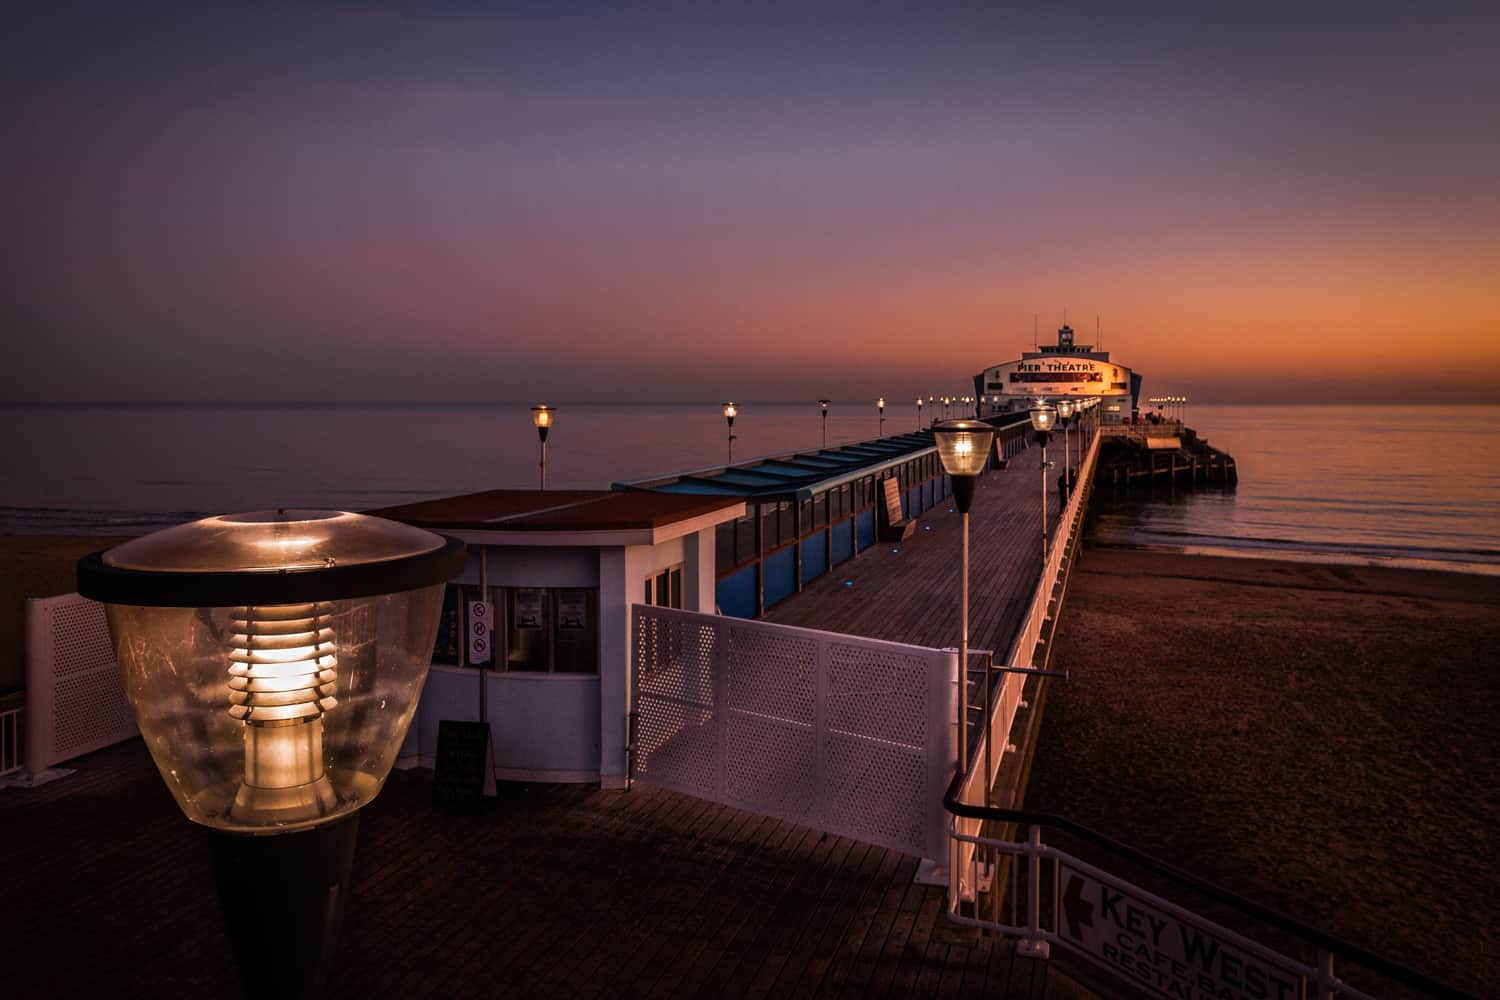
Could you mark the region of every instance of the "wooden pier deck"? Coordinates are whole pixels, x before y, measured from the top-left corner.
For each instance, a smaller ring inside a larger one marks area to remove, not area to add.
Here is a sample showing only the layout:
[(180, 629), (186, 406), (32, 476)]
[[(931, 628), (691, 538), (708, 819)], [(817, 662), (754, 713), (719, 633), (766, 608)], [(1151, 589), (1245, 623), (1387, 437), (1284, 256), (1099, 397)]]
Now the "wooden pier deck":
[[(877, 545), (813, 581), (801, 592), (767, 610), (763, 620), (934, 648), (958, 647), (960, 632), (961, 520), (948, 503), (937, 505), (920, 517), (915, 535), (904, 544)], [(970, 648), (994, 650), (996, 662), (1004, 660), (1022, 625), (1042, 570), (1040, 449), (1033, 445), (1011, 459), (1006, 469), (991, 472), (979, 481), (970, 515)], [(1047, 516), (1049, 538), (1054, 536), (1063, 504), (1055, 483), (1063, 467), (1063, 437), (1056, 435), (1046, 454), (1056, 467), (1048, 472)], [(975, 657), (969, 664), (970, 706), (982, 705), (983, 661)], [(972, 711), (967, 736), (970, 750), (978, 743), (980, 715)], [(1070, 455), (1078, 463), (1075, 434)]]
[[(935, 506), (919, 518), (916, 534), (905, 543), (877, 545), (808, 584), (804, 590), (767, 610), (763, 620), (936, 648), (956, 647), (960, 636), (961, 520), (948, 503)], [(1037, 583), (1042, 565), (1040, 448), (1032, 446), (1012, 459), (1006, 469), (992, 472), (979, 480), (970, 517), (970, 647), (995, 650), (998, 658), (1009, 650)], [(1055, 481), (1062, 469), (1062, 440), (1059, 434), (1047, 454), (1058, 466), (1048, 474), (1049, 533), (1055, 530), (1061, 504)]]
[[(429, 808), (430, 771), (395, 772), (381, 796), (363, 811), (354, 880), (329, 994), (333, 997), (560, 997), (967, 996), (1080, 998), (1090, 996), (1053, 963), (1017, 958), (1009, 942), (968, 933), (944, 919), (942, 889), (912, 884), (916, 858), (647, 786), (623, 793), (589, 787), (504, 785), (488, 814), (470, 818), (436, 814)], [(202, 831), (181, 817), (138, 739), (73, 762), (77, 775), (36, 789), (0, 789), (0, 895), (11, 918), (0, 946), (8, 998), (123, 996), (226, 998), (240, 995), (218, 912)]]

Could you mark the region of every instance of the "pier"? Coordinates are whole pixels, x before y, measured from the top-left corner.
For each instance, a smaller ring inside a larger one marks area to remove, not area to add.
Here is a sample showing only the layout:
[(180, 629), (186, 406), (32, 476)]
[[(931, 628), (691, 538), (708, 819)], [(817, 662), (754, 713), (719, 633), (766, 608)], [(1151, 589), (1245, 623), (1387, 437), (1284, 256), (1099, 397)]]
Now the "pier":
[[(628, 794), (600, 784), (511, 781), (479, 816), (434, 814), (429, 771), (398, 771), (366, 814), (350, 912), (331, 995), (485, 996), (499, 992), (578, 996), (815, 995), (1086, 997), (1114, 982), (1087, 964), (1089, 942), (1065, 937), (1061, 899), (1076, 908), (1078, 885), (1130, 887), (1062, 852), (1072, 836), (1107, 854), (1129, 848), (1058, 818), (1024, 813), (1024, 789), (1044, 716), (1052, 633), (1064, 606), (1084, 512), (1109, 426), (1051, 440), (1046, 465), (1022, 422), (998, 416), (999, 446), (977, 485), (970, 526), (970, 662), (958, 669), (960, 521), (922, 433), (763, 463), (770, 469), (708, 470), (662, 494), (704, 492), (718, 498), (668, 497), (673, 513), (639, 491), (540, 497), (490, 494), (424, 505), (421, 517), (467, 521), (469, 533), (509, 532), (528, 561), (544, 540), (623, 545), (622, 566), (649, 569), (647, 594), (728, 596), (753, 609), (744, 617), (644, 604), (627, 595), (626, 663), (600, 662), (598, 687), (629, 677)], [(235, 995), (197, 832), (181, 821), (137, 741), (84, 757), (81, 776), (0, 803), (0, 822), (20, 842), (9, 895), (49, 919), (24, 927), (7, 948), (6, 965), (22, 996), (119, 991)], [(1390, 964), (1282, 917), (1275, 929), (1316, 948), (1317, 966), (1285, 958), (1225, 931), (1217, 939), (1324, 996), (1334, 990), (1333, 955), (1379, 969)], [(671, 544), (691, 556), (681, 584), (639, 552)], [(472, 686), (472, 667), (442, 667), (451, 691)], [(1186, 885), (1234, 908), (1244, 903), (1189, 878)], [(71, 965), (63, 950), (87, 949), (98, 961)], [(550, 679), (550, 695), (578, 679)]]
[(1192, 429), (1176, 419), (1156, 422), (1106, 425), (1102, 428), (1103, 448), (1098, 475), (1098, 482), (1114, 487), (1165, 482), (1175, 485), (1209, 485), (1232, 486), (1237, 482), (1237, 468), (1233, 456), (1210, 445)]

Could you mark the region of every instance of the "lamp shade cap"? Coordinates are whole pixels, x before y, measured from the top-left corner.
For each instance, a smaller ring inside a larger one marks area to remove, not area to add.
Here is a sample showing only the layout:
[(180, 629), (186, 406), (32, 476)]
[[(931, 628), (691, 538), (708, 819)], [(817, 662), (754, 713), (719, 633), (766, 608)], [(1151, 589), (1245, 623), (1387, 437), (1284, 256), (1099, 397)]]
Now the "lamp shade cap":
[(79, 593), (104, 603), (171, 607), (222, 607), (238, 604), (292, 602), (400, 592), (447, 581), (463, 571), (464, 543), (423, 529), (378, 517), (342, 511), (278, 509), (213, 516), (155, 532), (81, 559), (78, 570)]

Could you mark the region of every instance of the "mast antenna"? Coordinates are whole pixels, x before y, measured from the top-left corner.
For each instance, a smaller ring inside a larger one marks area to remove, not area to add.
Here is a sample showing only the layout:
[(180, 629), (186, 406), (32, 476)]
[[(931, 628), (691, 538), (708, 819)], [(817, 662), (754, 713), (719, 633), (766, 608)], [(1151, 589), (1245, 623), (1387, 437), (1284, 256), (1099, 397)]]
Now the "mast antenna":
[(1034, 349), (1038, 348), (1038, 337), (1037, 328), (1038, 316), (1034, 312), (1033, 321), (1033, 335)]

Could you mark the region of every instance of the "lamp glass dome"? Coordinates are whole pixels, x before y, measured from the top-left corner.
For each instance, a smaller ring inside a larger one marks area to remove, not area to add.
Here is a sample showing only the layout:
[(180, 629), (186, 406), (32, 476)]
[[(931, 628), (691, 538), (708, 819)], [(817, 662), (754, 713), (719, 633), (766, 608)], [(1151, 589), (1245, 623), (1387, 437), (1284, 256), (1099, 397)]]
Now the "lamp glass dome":
[(1071, 418), (1074, 412), (1074, 404), (1071, 400), (1063, 399), (1057, 405), (1057, 415), (1064, 420)]
[(989, 454), (995, 428), (982, 421), (964, 419), (946, 421), (936, 424), (933, 428), (936, 446), (945, 471), (951, 476), (977, 476), (983, 469)]
[(885, 398), (882, 396), (877, 399), (877, 408), (884, 409), (886, 402)]
[(533, 418), (534, 426), (539, 429), (550, 428), (553, 424), (555, 417), (555, 409), (546, 405), (539, 405), (531, 408)]
[(1048, 432), (1053, 428), (1057, 414), (1056, 409), (1049, 403), (1044, 400), (1033, 404), (1029, 412), (1032, 424), (1036, 431)]
[(428, 668), (442, 604), (443, 583), (463, 569), (463, 544), (404, 524), (350, 512), (272, 511), (209, 518), (150, 534), (81, 561), (79, 592), (103, 602), (124, 686), (140, 731), (167, 786), (188, 818), (209, 827), (240, 833), (274, 833), (310, 828), (359, 809), (379, 792), (391, 769), (417, 705)]
[(725, 418), (734, 418), (737, 414), (737, 405), (733, 402), (726, 402), (722, 405)]

